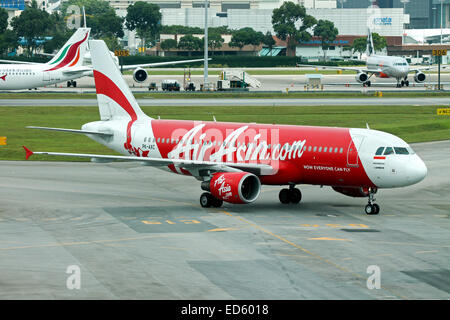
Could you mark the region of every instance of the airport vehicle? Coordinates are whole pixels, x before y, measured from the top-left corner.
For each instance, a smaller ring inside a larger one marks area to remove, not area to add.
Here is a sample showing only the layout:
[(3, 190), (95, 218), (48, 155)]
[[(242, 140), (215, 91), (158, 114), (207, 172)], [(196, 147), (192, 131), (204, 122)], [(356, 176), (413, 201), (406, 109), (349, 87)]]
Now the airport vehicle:
[[(395, 78), (397, 81), (397, 88), (399, 88), (410, 85), (408, 78), (409, 73), (414, 72), (414, 81), (417, 83), (422, 83), (426, 81), (426, 76), (423, 71), (437, 68), (435, 67), (415, 68), (411, 69), (406, 59), (402, 57), (392, 56), (376, 55), (374, 49), (372, 34), (369, 28), (368, 33), (366, 54), (367, 52), (368, 57), (366, 61), (366, 68), (357, 69), (352, 68), (325, 66), (318, 66), (314, 65), (314, 67), (324, 69), (346, 70), (355, 71), (357, 74), (355, 78), (357, 82), (366, 86), (371, 87), (371, 82), (370, 80), (373, 75), (380, 78)], [(307, 66), (311, 67), (312, 65), (299, 64), (296, 66)]]
[[(42, 87), (67, 81), (67, 87), (77, 87), (76, 79), (85, 76), (92, 76), (92, 70), (91, 61), (88, 45), (88, 39), (91, 28), (79, 28), (53, 58), (48, 63), (40, 63), (22, 62), (7, 60), (0, 60), (0, 62), (5, 62), (8, 64), (0, 64), (0, 90), (7, 90), (30, 89)], [(144, 68), (149, 67), (155, 67), (173, 64), (183, 64), (202, 61), (205, 59), (195, 59), (191, 60), (183, 60), (179, 61), (163, 62), (122, 66), (122, 70), (133, 70), (133, 78), (136, 82), (141, 83), (147, 80), (148, 74)], [(114, 62), (118, 64), (117, 58), (114, 56)], [(111, 51), (109, 55), (114, 55)]]
[(175, 80), (163, 80), (161, 84), (161, 87), (163, 91), (180, 91), (180, 84)]
[(427, 173), (425, 164), (407, 143), (394, 135), (370, 129), (355, 129), (343, 128), (239, 123), (168, 120), (154, 119), (144, 114), (111, 58), (103, 41), (90, 41), (94, 70), (94, 77), (101, 120), (84, 124), (80, 130), (56, 128), (34, 127), (29, 128), (80, 133), (124, 155), (120, 156), (112, 155), (49, 152), (34, 152), (25, 147), (26, 159), (35, 154), (91, 158), (95, 162), (105, 162), (117, 160), (136, 161), (178, 174), (191, 176), (200, 181), (201, 188), (206, 191), (200, 197), (201, 207), (219, 207), (225, 202), (236, 204), (246, 204), (254, 202), (259, 196), (262, 185), (286, 185), (279, 193), (279, 201), (284, 204), (301, 202), (302, 192), (295, 185), (306, 184), (331, 186), (334, 190), (348, 196), (369, 198), (364, 210), (368, 214), (378, 214), (381, 208), (375, 202), (374, 196), (378, 189), (402, 187), (417, 183), (424, 179)]

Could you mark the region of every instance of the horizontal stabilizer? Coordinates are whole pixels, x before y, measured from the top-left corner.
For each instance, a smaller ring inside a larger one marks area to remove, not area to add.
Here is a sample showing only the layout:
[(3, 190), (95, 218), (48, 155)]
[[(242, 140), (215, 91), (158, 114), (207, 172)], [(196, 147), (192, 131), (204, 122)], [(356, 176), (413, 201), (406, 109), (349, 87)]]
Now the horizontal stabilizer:
[(90, 134), (104, 136), (113, 136), (113, 134), (111, 133), (104, 132), (100, 132), (84, 130), (71, 129), (59, 128), (42, 127), (34, 126), (27, 126), (26, 128), (36, 129), (45, 130), (55, 131), (66, 132), (77, 133), (86, 134)]

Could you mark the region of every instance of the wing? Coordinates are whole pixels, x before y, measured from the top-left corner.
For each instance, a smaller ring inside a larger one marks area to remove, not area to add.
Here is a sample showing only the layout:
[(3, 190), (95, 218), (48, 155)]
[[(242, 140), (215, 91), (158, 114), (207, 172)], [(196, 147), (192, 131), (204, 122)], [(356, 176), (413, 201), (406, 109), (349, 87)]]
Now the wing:
[(65, 75), (76, 76), (91, 75), (93, 72), (91, 67), (69, 67), (67, 68), (62, 70), (62, 73)]
[(25, 128), (36, 129), (45, 130), (63, 132), (77, 133), (86, 134), (90, 134), (102, 136), (107, 137), (112, 137), (113, 135), (112, 133), (104, 132), (100, 132), (84, 130), (71, 129), (61, 128), (42, 127), (34, 126), (28, 126)]
[(18, 64), (35, 65), (40, 65), (44, 63), (39, 63), (23, 61), (8, 60), (0, 59), (0, 62), (3, 63)]
[[(128, 65), (123, 65), (123, 70), (126, 70), (138, 68), (146, 68), (163, 66), (167, 65), (182, 64), (197, 62), (201, 62), (205, 60), (203, 59), (194, 59), (192, 60), (186, 60), (174, 61), (166, 62), (150, 63), (146, 64)], [(210, 60), (211, 60), (211, 58), (207, 59)]]
[(125, 156), (91, 154), (69, 153), (47, 152), (34, 152), (24, 146), (23, 147), (26, 153), (26, 160), (34, 154), (41, 155), (46, 155), (68, 157), (90, 158), (93, 162), (110, 162), (118, 160), (127, 161), (140, 162), (145, 165), (159, 167), (173, 165), (177, 168), (181, 168), (189, 171), (194, 176), (197, 178), (210, 175), (211, 172), (229, 172), (244, 171), (253, 173), (257, 175), (270, 175), (276, 173), (273, 167), (267, 164), (249, 163), (216, 162), (179, 159), (153, 158), (147, 157)]
[[(428, 70), (438, 69), (438, 66), (436, 65), (434, 65), (432, 66), (425, 67), (421, 68), (417, 68), (411, 69), (409, 71), (410, 73), (415, 72), (430, 71)], [(450, 66), (450, 65), (441, 65), (441, 68), (444, 69), (449, 68)]]
[(382, 70), (378, 69), (370, 69), (360, 68), (340, 67), (329, 66), (311, 65), (297, 64), (297, 66), (308, 67), (310, 67), (318, 69), (340, 70), (341, 71), (352, 71), (356, 73), (361, 73), (378, 74), (382, 72)]

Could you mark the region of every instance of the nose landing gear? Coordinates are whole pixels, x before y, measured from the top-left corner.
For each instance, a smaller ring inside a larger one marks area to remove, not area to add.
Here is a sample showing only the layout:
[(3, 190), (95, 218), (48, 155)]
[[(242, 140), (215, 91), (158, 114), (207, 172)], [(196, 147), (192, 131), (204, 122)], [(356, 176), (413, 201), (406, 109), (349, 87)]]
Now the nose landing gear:
[(375, 200), (374, 195), (377, 191), (376, 189), (370, 188), (369, 189), (368, 199), (368, 203), (365, 207), (365, 213), (368, 215), (375, 215), (379, 214), (380, 210), (380, 206), (378, 204), (374, 203)]

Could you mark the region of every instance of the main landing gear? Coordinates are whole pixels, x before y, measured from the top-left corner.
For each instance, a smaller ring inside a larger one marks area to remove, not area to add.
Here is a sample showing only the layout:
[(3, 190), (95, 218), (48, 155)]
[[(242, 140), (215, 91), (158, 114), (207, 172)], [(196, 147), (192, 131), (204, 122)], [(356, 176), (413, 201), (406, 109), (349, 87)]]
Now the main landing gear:
[(279, 195), (279, 199), (282, 204), (287, 204), (291, 203), (293, 204), (297, 204), (301, 201), (302, 197), (301, 191), (292, 184), (293, 185), (290, 185), (289, 189), (285, 188), (280, 191)]
[(374, 194), (378, 191), (375, 189), (369, 188), (368, 200), (368, 204), (365, 207), (365, 213), (368, 215), (375, 215), (379, 214), (380, 210), (380, 206), (377, 204), (373, 202), (375, 201)]
[(410, 84), (408, 80), (406, 78), (403, 80), (397, 79), (397, 88), (401, 88), (405, 86), (408, 87), (409, 87), (409, 83)]
[(204, 192), (200, 197), (200, 203), (202, 207), (206, 208), (213, 207), (218, 208), (222, 206), (223, 204), (223, 200), (218, 199), (214, 197), (211, 193), (207, 192)]
[(72, 85), (74, 88), (77, 87), (77, 82), (73, 80), (69, 80), (71, 81), (67, 81), (67, 86), (69, 89)]

